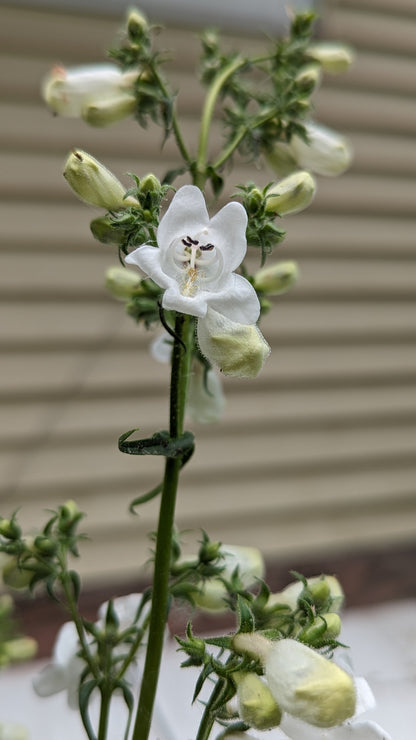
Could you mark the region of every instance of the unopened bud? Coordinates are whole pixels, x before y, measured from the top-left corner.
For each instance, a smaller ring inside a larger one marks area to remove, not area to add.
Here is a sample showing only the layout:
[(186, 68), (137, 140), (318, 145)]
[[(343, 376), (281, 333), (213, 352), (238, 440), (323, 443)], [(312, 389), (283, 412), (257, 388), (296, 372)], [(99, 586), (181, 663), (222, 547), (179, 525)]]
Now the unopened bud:
[(29, 734), (27, 730), (24, 726), (18, 724), (6, 722), (0, 722), (0, 740), (29, 740)]
[(253, 284), (255, 289), (272, 295), (276, 295), (285, 293), (294, 285), (298, 278), (298, 268), (295, 262), (290, 261), (286, 262), (281, 262), (259, 270), (254, 276), (254, 280)]
[(126, 230), (121, 226), (115, 227), (108, 216), (103, 216), (92, 220), (90, 223), (90, 229), (95, 239), (104, 244), (108, 244), (121, 246), (126, 241)]
[(224, 374), (239, 377), (253, 378), (257, 376), (270, 353), (270, 348), (256, 325), (245, 325), (232, 321), (212, 309), (208, 309), (206, 316), (198, 321), (198, 340), (202, 354), (214, 365), (220, 369)]
[(266, 211), (273, 212), (282, 216), (299, 212), (309, 206), (313, 199), (315, 194), (316, 186), (315, 180), (309, 172), (305, 171), (299, 171), (293, 173), (270, 188), (267, 192)]
[(22, 637), (9, 640), (2, 644), (2, 648), (3, 652), (10, 662), (17, 662), (31, 659), (36, 655), (37, 649), (37, 641), (30, 637)]
[(134, 8), (129, 11), (127, 18), (127, 31), (130, 38), (133, 42), (139, 42), (145, 37), (148, 32), (149, 28), (148, 23), (146, 18), (140, 11)]
[(33, 545), (34, 549), (40, 554), (47, 557), (52, 556), (57, 550), (57, 543), (49, 537), (42, 535), (38, 535), (35, 539)]
[(295, 157), (291, 151), (288, 144), (283, 142), (278, 142), (274, 145), (272, 150), (264, 154), (266, 161), (269, 166), (277, 175), (282, 177), (288, 175), (298, 168), (298, 165)]
[(136, 100), (134, 95), (126, 92), (121, 92), (110, 98), (96, 99), (84, 105), (81, 111), (81, 118), (88, 124), (95, 127), (105, 127), (124, 119), (134, 112), (136, 105)]
[(293, 639), (282, 639), (272, 644), (264, 664), (267, 682), (274, 697), (284, 711), (314, 726), (325, 728), (333, 727), (341, 724), (355, 713), (356, 701), (355, 687), (352, 677), (338, 666), (311, 648)]
[(314, 90), (319, 84), (321, 80), (322, 74), (320, 65), (316, 63), (312, 63), (302, 67), (296, 76), (296, 81), (298, 85), (302, 90), (306, 92), (310, 92)]
[(269, 688), (259, 676), (253, 673), (234, 673), (233, 678), (237, 686), (237, 697), (239, 709), (239, 713), (243, 721), (255, 729), (260, 730), (267, 730), (277, 726), (280, 724), (282, 713), (273, 696)]
[(106, 287), (115, 297), (123, 299), (129, 299), (140, 291), (140, 287), (142, 280), (137, 274), (126, 268), (120, 267), (111, 267), (106, 271), (105, 280)]
[(63, 174), (70, 186), (78, 197), (91, 205), (115, 211), (126, 208), (131, 205), (137, 205), (137, 201), (130, 197), (125, 198), (126, 191), (122, 184), (110, 170), (89, 154), (80, 150), (75, 150), (69, 156), (66, 162)]
[(7, 539), (14, 540), (19, 539), (21, 535), (21, 529), (14, 519), (0, 519), (0, 535)]
[(8, 563), (2, 568), (2, 576), (4, 584), (10, 587), (18, 590), (27, 588), (31, 582), (33, 575), (33, 571), (23, 569), (19, 566), (16, 558), (11, 557)]
[(223, 568), (219, 578), (215, 577), (207, 579), (201, 583), (198, 589), (193, 596), (195, 602), (198, 607), (210, 611), (224, 611), (228, 608), (226, 602), (227, 590), (220, 578), (230, 580), (234, 573), (238, 568), (238, 576), (243, 588), (248, 588), (264, 575), (264, 561), (261, 553), (257, 548), (222, 544), (218, 553), (224, 557), (217, 564)]
[(319, 42), (308, 47), (306, 53), (308, 57), (315, 60), (320, 63), (325, 72), (336, 74), (346, 72), (355, 60), (355, 54), (351, 47), (340, 43), (323, 42)]
[(347, 140), (340, 134), (326, 127), (313, 123), (306, 123), (305, 126), (308, 142), (295, 135), (290, 142), (290, 151), (297, 162), (303, 168), (324, 176), (338, 176), (347, 169), (351, 162), (352, 152)]
[(147, 193), (159, 193), (161, 189), (161, 184), (159, 180), (153, 173), (149, 173), (140, 179), (140, 192)]
[(83, 516), (78, 507), (76, 503), (72, 500), (68, 500), (66, 503), (59, 507), (59, 512), (58, 527), (60, 531), (67, 534), (71, 533), (73, 528)]

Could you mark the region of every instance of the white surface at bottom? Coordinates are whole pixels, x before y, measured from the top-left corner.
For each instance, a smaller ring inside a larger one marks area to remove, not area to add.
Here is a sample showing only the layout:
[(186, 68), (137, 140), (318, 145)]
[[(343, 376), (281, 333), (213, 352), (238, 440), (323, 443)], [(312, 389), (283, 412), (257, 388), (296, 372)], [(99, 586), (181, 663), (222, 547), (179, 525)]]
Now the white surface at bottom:
[[(350, 646), (356, 674), (366, 676), (377, 700), (377, 707), (366, 714), (366, 718), (376, 721), (396, 740), (416, 740), (416, 599), (362, 609), (351, 609), (344, 614), (342, 640)], [(65, 694), (60, 694), (41, 700), (32, 691), (31, 678), (45, 663), (40, 661), (0, 671), (0, 721), (24, 724), (30, 731), (30, 740), (84, 740), (85, 736), (77, 712), (67, 709)], [(176, 643), (172, 641), (167, 644), (152, 731), (151, 740), (194, 740), (202, 708), (197, 702), (193, 707), (189, 706), (197, 673), (194, 669), (179, 669), (183, 654), (176, 652)], [(120, 715), (116, 712), (113, 718), (109, 740), (122, 740)], [(266, 733), (258, 733), (256, 737), (272, 740), (275, 733), (271, 731)]]

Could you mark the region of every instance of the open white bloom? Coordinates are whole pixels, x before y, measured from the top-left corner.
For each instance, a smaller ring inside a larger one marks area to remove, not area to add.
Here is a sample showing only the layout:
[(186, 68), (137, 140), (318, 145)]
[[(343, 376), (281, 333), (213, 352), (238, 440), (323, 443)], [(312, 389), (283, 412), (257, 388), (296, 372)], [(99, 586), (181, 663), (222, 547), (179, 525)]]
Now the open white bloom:
[[(197, 333), (207, 319), (206, 330), (211, 335), (210, 317), (220, 315), (225, 335), (234, 339), (241, 331), (241, 327), (253, 328), (260, 314), (260, 305), (254, 288), (244, 277), (234, 272), (243, 261), (247, 248), (246, 238), (247, 214), (242, 205), (236, 202), (229, 203), (210, 219), (202, 192), (196, 186), (186, 185), (177, 191), (166, 213), (161, 220), (157, 233), (158, 247), (143, 245), (127, 256), (126, 262), (137, 266), (165, 290), (162, 300), (163, 308), (180, 312), (197, 317), (200, 325)], [(227, 371), (224, 353), (219, 357), (212, 357), (212, 362), (226, 373), (245, 377), (245, 361), (242, 370), (234, 362)], [(256, 328), (256, 333), (262, 340), (251, 346), (251, 354), (259, 353), (261, 360), (256, 364), (261, 366), (270, 349)], [(211, 362), (211, 349), (208, 342), (201, 349)], [(249, 377), (254, 376), (251, 367)]]
[[(43, 669), (33, 680), (33, 685), (37, 694), (42, 697), (47, 697), (66, 689), (69, 708), (78, 709), (78, 694), (80, 679), (85, 663), (78, 655), (80, 648), (77, 631), (73, 622), (67, 622), (60, 629), (52, 654), (52, 662)], [(142, 595), (134, 593), (114, 599), (113, 607), (119, 621), (120, 630), (126, 629), (135, 619)], [(94, 624), (103, 630), (108, 602), (104, 602), (99, 609), (98, 614), (99, 620)], [(135, 667), (132, 663), (126, 675), (130, 682), (134, 681), (136, 672)], [(145, 615), (150, 607), (145, 606)], [(87, 639), (91, 643), (92, 639), (89, 635)], [(120, 646), (123, 653), (125, 646)]]
[(54, 646), (51, 664), (47, 665), (33, 680), (34, 689), (39, 696), (46, 697), (66, 689), (68, 704), (72, 709), (78, 709), (78, 691), (80, 678), (85, 664), (78, 655), (79, 647), (78, 636), (73, 622), (67, 622), (61, 628)]
[(122, 72), (115, 64), (102, 64), (88, 65), (66, 69), (61, 66), (55, 66), (43, 82), (42, 89), (42, 94), (45, 101), (54, 112), (65, 117), (82, 117), (93, 125), (106, 125), (129, 115), (134, 111), (135, 101), (133, 93), (133, 83), (137, 76), (137, 71)]

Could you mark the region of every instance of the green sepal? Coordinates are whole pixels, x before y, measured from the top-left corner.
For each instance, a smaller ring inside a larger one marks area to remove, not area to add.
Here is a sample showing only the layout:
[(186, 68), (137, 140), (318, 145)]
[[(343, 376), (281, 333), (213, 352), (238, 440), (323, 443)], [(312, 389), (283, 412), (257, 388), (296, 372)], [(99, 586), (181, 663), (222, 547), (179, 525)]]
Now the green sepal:
[[(242, 720), (237, 721), (227, 725), (223, 732), (216, 736), (216, 740), (222, 740), (237, 733), (241, 733), (249, 730), (250, 726)], [(221, 725), (223, 723), (219, 720)]]
[(81, 718), (89, 740), (98, 740), (93, 729), (88, 709), (88, 704), (93, 690), (98, 687), (96, 679), (92, 679), (84, 682), (80, 685), (79, 692), (79, 705)]
[(239, 595), (238, 594), (237, 601), (237, 611), (239, 618), (239, 627), (238, 632), (247, 633), (255, 631), (255, 621), (254, 616), (246, 600)]
[(130, 513), (135, 514), (137, 513), (134, 511), (135, 507), (145, 503), (151, 500), (161, 493), (163, 487), (163, 483), (160, 483), (152, 489), (146, 493), (140, 496), (135, 499), (130, 503), (129, 508)]
[(78, 601), (80, 595), (81, 587), (81, 583), (79, 575), (76, 571), (72, 570), (71, 569), (68, 573), (69, 578), (70, 578), (73, 590), (74, 596), (76, 601)]

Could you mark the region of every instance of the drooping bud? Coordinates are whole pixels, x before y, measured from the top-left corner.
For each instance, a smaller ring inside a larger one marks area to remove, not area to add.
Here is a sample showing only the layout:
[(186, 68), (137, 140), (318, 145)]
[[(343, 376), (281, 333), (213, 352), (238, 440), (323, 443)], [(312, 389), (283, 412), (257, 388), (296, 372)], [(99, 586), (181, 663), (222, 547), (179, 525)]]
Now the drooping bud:
[(61, 532), (67, 534), (71, 534), (74, 528), (83, 516), (83, 513), (79, 509), (76, 503), (72, 500), (68, 500), (67, 502), (59, 507), (59, 512), (58, 527)]
[[(344, 599), (344, 592), (336, 576), (326, 575), (312, 577), (307, 579), (307, 586), (315, 602), (319, 604), (323, 604), (328, 601), (330, 604), (331, 612), (337, 612), (341, 609)], [(294, 611), (297, 607), (297, 602), (304, 589), (304, 584), (299, 579), (290, 584), (281, 591), (270, 595), (268, 602), (268, 606), (273, 606), (279, 604), (284, 604), (288, 606)]]
[(308, 646), (291, 639), (282, 639), (272, 644), (264, 664), (266, 678), (271, 691), (282, 710), (314, 726), (326, 728), (339, 725), (354, 714), (356, 702), (355, 686), (352, 677), (338, 666)]
[(289, 145), (291, 153), (298, 164), (303, 168), (324, 176), (338, 176), (347, 169), (351, 162), (352, 156), (352, 150), (346, 139), (340, 134), (326, 127), (311, 122), (305, 124), (308, 142), (295, 135), (292, 138)]
[(306, 627), (297, 635), (297, 639), (313, 646), (319, 641), (325, 638), (335, 638), (340, 634), (341, 628), (341, 620), (338, 614), (332, 613), (324, 614), (317, 616), (312, 623)]
[(110, 98), (96, 99), (87, 103), (82, 107), (81, 114), (82, 119), (88, 124), (95, 127), (104, 127), (117, 122), (133, 114), (136, 106), (136, 100), (133, 94), (126, 92), (121, 92)]
[(64, 177), (77, 196), (89, 204), (114, 211), (126, 208), (131, 205), (137, 205), (137, 201), (130, 197), (125, 198), (126, 190), (122, 184), (110, 170), (89, 154), (80, 150), (75, 150), (69, 155), (64, 168)]
[(329, 73), (336, 74), (346, 72), (355, 60), (355, 55), (352, 48), (344, 44), (332, 42), (319, 42), (309, 46), (306, 51), (308, 57), (320, 63), (324, 71)]
[[(51, 72), (45, 79), (42, 86), (42, 94), (45, 101), (54, 112), (65, 117), (81, 117), (83, 111), (90, 104), (112, 100), (122, 92), (132, 92), (133, 82), (137, 75), (137, 71), (122, 72), (115, 64), (98, 64), (96, 65), (87, 65), (69, 69), (59, 66), (54, 67)], [(130, 115), (130, 111), (125, 115)]]
[(123, 299), (130, 299), (133, 295), (137, 295), (140, 291), (140, 287), (142, 280), (138, 274), (126, 268), (116, 266), (107, 269), (105, 276), (105, 286), (115, 297)]
[(294, 285), (298, 278), (298, 268), (296, 263), (292, 261), (288, 261), (274, 264), (264, 268), (255, 273), (253, 284), (256, 290), (263, 291), (271, 295), (276, 295), (285, 293)]
[(270, 348), (256, 325), (244, 325), (230, 320), (212, 309), (208, 309), (206, 317), (198, 321), (198, 340), (202, 354), (214, 365), (220, 369), (224, 374), (239, 377), (253, 378), (257, 376), (270, 353)]
[(277, 726), (280, 724), (282, 713), (273, 696), (270, 690), (263, 680), (257, 675), (253, 673), (238, 672), (232, 675), (237, 687), (237, 697), (239, 710), (239, 714), (243, 720), (245, 722), (255, 729), (260, 730), (267, 730)]
[(25, 570), (19, 566), (17, 558), (11, 557), (9, 561), (3, 566), (2, 573), (2, 577), (4, 584), (17, 590), (24, 589), (28, 587), (33, 577), (33, 571)]
[(316, 189), (316, 184), (314, 179), (310, 173), (306, 171), (298, 171), (285, 178), (267, 190), (266, 211), (273, 212), (281, 216), (297, 213), (309, 206), (314, 197)]

